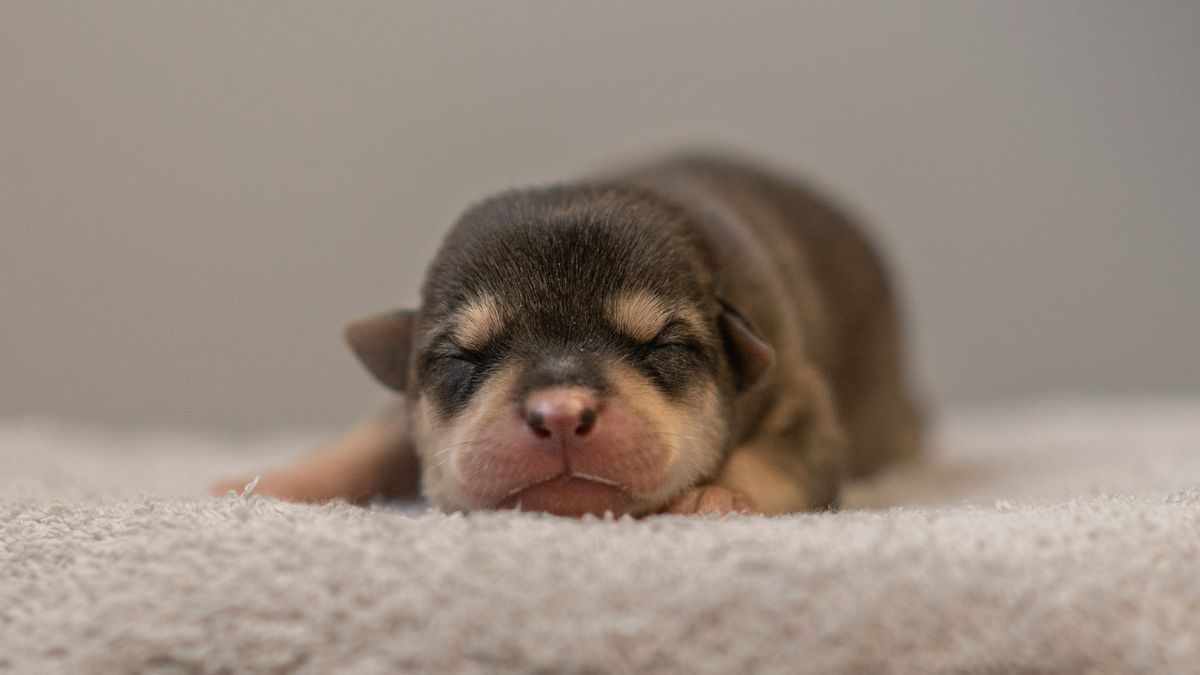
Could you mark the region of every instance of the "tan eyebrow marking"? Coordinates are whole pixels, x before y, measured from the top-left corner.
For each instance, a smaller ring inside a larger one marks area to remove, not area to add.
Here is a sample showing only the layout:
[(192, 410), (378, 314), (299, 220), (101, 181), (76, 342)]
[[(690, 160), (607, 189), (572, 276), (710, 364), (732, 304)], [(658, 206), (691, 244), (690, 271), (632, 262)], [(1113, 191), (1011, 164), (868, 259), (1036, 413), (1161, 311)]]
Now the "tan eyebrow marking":
[(607, 306), (608, 317), (613, 326), (629, 337), (640, 342), (648, 342), (657, 336), (672, 315), (670, 308), (662, 298), (648, 291), (642, 290), (621, 293), (609, 299)]
[(504, 328), (504, 318), (499, 303), (491, 295), (481, 295), (470, 300), (458, 313), (457, 322), (452, 334), (456, 343), (464, 349), (475, 350), (484, 349)]

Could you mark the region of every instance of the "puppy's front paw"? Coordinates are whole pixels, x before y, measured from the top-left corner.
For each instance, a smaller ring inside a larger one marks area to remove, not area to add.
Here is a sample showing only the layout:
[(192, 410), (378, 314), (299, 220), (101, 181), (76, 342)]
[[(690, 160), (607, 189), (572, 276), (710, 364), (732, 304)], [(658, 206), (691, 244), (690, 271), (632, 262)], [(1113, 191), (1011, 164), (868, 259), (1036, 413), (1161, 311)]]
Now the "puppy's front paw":
[(744, 494), (720, 486), (699, 486), (688, 489), (667, 506), (661, 513), (679, 515), (719, 515), (731, 513), (752, 514), (759, 512), (753, 501)]

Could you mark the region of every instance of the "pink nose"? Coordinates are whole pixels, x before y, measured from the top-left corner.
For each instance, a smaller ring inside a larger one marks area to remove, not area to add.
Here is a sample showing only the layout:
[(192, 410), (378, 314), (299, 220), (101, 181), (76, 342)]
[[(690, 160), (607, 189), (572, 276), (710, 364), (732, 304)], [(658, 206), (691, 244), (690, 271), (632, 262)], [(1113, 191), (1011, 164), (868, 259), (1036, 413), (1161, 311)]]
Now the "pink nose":
[(597, 423), (597, 404), (595, 396), (586, 389), (574, 387), (556, 387), (537, 391), (527, 397), (522, 408), (528, 427), (538, 436), (544, 438), (570, 438), (574, 436), (584, 436), (594, 429)]

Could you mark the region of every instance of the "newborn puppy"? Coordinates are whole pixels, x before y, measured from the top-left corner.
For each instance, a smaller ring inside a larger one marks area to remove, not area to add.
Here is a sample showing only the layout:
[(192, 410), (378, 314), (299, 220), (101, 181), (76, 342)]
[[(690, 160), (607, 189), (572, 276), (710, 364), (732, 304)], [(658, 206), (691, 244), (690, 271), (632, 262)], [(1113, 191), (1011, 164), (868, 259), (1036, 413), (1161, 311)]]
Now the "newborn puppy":
[[(896, 307), (882, 263), (862, 234), (838, 210), (800, 186), (765, 170), (713, 156), (674, 158), (597, 180), (501, 194), (469, 209), (452, 229), (428, 272), (419, 309), (391, 311), (349, 325), (346, 339), (371, 374), (402, 396), (397, 406), (379, 413), (321, 454), (262, 479), (257, 492), (294, 500), (365, 499), (375, 495), (411, 495), (419, 488), (433, 504), (446, 510), (523, 509), (563, 515), (754, 512), (776, 514), (832, 506), (845, 475), (865, 472), (917, 450), (920, 422), (904, 376)], [(245, 480), (218, 485), (218, 491), (243, 487)]]

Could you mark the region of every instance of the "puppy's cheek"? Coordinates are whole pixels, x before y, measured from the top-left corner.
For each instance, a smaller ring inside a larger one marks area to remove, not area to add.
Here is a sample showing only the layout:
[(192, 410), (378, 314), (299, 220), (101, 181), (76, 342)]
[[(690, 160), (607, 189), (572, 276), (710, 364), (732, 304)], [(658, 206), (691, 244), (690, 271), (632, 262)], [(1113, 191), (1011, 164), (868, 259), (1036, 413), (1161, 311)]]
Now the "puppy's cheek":
[(449, 446), (446, 440), (447, 433), (443, 424), (439, 423), (428, 397), (422, 394), (415, 403), (414, 414), (414, 430), (417, 452), (421, 462), (421, 492), (433, 505), (443, 509), (461, 508), (452, 497), (452, 482), (441, 459)]
[(485, 506), (470, 487), (468, 477), (478, 468), (472, 460), (479, 452), (481, 446), (490, 442), (495, 421), (501, 419), (507, 406), (511, 405), (515, 375), (514, 368), (508, 367), (499, 370), (478, 388), (465, 408), (455, 416), (439, 415), (426, 396), (419, 401), (417, 420), (419, 428), (424, 429), (420, 452), (422, 456), (424, 492), (431, 503), (445, 510), (457, 509), (468, 510)]
[(617, 394), (652, 431), (663, 456), (663, 469), (654, 487), (641, 495), (642, 510), (651, 510), (663, 506), (670, 498), (714, 473), (720, 463), (727, 433), (727, 427), (717, 386), (708, 378), (693, 383), (683, 397), (668, 398), (643, 374), (628, 366), (614, 366), (610, 373)]
[(460, 477), (455, 473), (461, 444), (455, 440), (457, 425), (455, 421), (438, 414), (427, 396), (422, 395), (417, 401), (414, 418), (418, 453), (422, 467), (421, 489), (424, 496), (432, 505), (445, 511), (468, 510), (475, 506), (462, 489)]
[(674, 405), (676, 414), (663, 418), (664, 434), (677, 439), (676, 448), (668, 476), (656, 497), (665, 502), (678, 493), (713, 477), (721, 464), (728, 435), (727, 415), (722, 406), (720, 395), (715, 383), (707, 380), (697, 384), (681, 404)]

